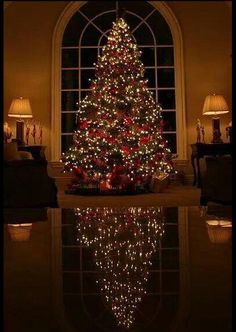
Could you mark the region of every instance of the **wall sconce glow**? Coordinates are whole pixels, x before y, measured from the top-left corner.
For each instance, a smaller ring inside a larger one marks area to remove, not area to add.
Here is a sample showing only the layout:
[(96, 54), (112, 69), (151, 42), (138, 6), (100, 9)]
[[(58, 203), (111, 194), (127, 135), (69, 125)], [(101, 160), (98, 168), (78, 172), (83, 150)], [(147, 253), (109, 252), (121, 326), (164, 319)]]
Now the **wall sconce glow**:
[(28, 241), (30, 237), (32, 227), (32, 223), (25, 223), (21, 224), (8, 224), (8, 229), (11, 239), (11, 240), (21, 242)]
[(226, 243), (230, 241), (232, 237), (232, 222), (229, 220), (208, 220), (206, 221), (208, 233), (209, 238), (212, 243)]

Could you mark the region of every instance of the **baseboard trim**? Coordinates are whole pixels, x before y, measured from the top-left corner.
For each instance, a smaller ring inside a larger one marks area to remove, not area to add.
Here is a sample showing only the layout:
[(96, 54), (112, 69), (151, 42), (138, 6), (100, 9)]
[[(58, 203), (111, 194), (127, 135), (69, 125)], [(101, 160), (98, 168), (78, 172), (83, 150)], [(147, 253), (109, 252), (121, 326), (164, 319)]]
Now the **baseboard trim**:
[(59, 161), (49, 161), (48, 163), (50, 167), (55, 168), (63, 168), (63, 163)]

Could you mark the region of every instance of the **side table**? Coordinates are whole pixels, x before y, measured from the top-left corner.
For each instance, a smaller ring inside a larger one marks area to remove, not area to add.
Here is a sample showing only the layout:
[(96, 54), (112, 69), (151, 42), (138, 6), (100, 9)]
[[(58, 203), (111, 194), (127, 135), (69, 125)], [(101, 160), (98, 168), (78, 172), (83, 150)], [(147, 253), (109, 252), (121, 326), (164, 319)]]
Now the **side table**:
[(201, 175), (200, 168), (199, 159), (204, 158), (204, 156), (212, 156), (225, 155), (229, 154), (232, 155), (232, 143), (211, 143), (207, 144), (203, 143), (194, 143), (196, 144), (191, 144), (192, 151), (191, 158), (192, 168), (193, 166), (194, 178), (193, 185), (197, 185), (197, 187), (201, 188)]
[(18, 145), (18, 150), (21, 151), (25, 151), (30, 152), (35, 160), (46, 160), (45, 153), (46, 146), (42, 145)]

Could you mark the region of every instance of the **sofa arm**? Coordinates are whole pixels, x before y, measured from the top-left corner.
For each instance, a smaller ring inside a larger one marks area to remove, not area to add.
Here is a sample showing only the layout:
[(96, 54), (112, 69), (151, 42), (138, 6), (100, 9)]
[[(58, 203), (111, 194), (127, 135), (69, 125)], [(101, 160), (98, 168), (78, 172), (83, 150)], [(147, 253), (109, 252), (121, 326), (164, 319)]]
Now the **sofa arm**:
[(57, 190), (54, 179), (48, 176), (47, 169), (47, 161), (45, 160), (38, 161), (29, 159), (28, 160), (4, 161), (4, 207), (57, 207)]

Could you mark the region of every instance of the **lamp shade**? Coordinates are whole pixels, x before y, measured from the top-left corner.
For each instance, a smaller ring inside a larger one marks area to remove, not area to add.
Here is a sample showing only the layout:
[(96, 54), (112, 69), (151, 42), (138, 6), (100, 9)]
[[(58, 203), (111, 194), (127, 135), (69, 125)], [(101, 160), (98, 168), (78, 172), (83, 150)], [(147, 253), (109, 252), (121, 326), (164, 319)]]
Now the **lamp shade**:
[(206, 96), (204, 103), (203, 110), (203, 114), (206, 115), (215, 115), (227, 113), (229, 112), (229, 109), (227, 104), (223, 96), (222, 95), (218, 95), (214, 94), (212, 95), (210, 95)]
[(32, 223), (25, 223), (23, 224), (8, 224), (8, 228), (10, 235), (11, 239), (14, 241), (18, 241), (20, 242), (29, 240), (32, 227)]
[(230, 241), (232, 237), (232, 222), (228, 220), (208, 220), (206, 221), (208, 233), (211, 243), (225, 243)]
[(32, 112), (30, 104), (29, 99), (21, 97), (19, 98), (13, 99), (8, 114), (9, 117), (22, 118), (32, 118)]

